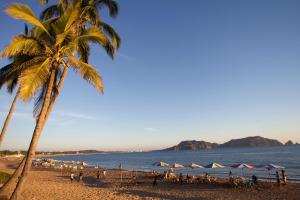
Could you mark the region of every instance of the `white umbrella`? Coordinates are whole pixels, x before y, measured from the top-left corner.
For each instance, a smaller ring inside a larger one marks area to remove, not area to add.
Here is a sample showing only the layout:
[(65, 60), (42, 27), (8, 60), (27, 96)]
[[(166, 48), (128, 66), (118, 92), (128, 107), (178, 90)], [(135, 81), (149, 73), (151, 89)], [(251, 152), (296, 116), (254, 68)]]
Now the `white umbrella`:
[(164, 162), (156, 162), (152, 164), (154, 165), (152, 166), (163, 167), (169, 167), (169, 164)]
[(176, 169), (185, 167), (181, 164), (179, 163), (174, 163), (172, 166), (172, 168)]
[(186, 167), (188, 167), (192, 169), (197, 168), (205, 168), (203, 166), (193, 163), (189, 163), (191, 164), (187, 164)]
[(277, 169), (282, 169), (286, 168), (283, 166), (273, 164), (269, 164), (264, 167), (268, 170)]

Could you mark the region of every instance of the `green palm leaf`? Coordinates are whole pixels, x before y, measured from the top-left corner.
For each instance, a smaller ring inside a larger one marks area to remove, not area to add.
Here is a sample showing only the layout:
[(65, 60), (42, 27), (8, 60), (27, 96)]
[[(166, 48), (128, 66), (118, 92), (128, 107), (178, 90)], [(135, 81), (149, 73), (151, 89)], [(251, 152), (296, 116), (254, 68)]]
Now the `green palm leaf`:
[(45, 84), (49, 77), (49, 67), (51, 63), (51, 58), (47, 58), (45, 61), (31, 67), (27, 69), (21, 74), (19, 79), (20, 85), (21, 91), (20, 89), (20, 94), (21, 98), (25, 101), (29, 101), (31, 99), (41, 86)]
[(43, 49), (39, 42), (32, 38), (25, 37), (24, 35), (19, 35), (15, 37), (14, 37), (10, 44), (0, 53), (0, 57), (7, 57), (19, 55), (37, 55), (41, 53)]
[(14, 18), (23, 20), (36, 26), (42, 29), (48, 34), (50, 34), (49, 33), (42, 23), (39, 20), (35, 15), (31, 9), (26, 5), (24, 4), (16, 3), (6, 7), (5, 12)]
[(89, 64), (83, 62), (71, 56), (68, 58), (68, 62), (73, 69), (78, 72), (79, 72), (80, 75), (91, 84), (101, 93), (103, 93), (103, 86), (101, 77), (95, 68)]

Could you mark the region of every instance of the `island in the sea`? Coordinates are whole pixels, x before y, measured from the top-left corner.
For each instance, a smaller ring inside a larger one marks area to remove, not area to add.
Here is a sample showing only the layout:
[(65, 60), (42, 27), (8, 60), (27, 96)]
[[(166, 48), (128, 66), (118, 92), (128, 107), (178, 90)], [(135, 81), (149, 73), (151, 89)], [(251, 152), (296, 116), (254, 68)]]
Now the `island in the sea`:
[[(169, 148), (163, 149), (163, 151), (169, 151), (176, 150), (174, 151), (185, 150), (203, 150), (219, 148), (231, 148), (252, 147), (265, 147), (280, 146), (284, 145), (284, 144), (278, 141), (279, 140), (265, 138), (260, 136), (252, 136), (254, 137), (249, 137), (238, 139), (233, 139), (229, 141), (222, 144), (206, 142), (207, 141), (199, 141), (193, 140), (187, 141), (183, 141), (176, 145)], [(294, 143), (293, 143), (289, 140), (285, 145), (294, 145)]]

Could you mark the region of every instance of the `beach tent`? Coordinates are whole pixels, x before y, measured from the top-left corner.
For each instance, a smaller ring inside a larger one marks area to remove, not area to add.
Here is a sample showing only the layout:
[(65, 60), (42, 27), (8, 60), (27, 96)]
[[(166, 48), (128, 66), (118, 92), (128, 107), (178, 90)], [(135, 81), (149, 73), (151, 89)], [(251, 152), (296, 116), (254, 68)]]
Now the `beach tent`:
[(154, 165), (152, 166), (163, 167), (169, 167), (169, 164), (164, 162), (156, 162), (152, 164)]
[(230, 167), (235, 168), (242, 169), (242, 175), (243, 177), (244, 175), (244, 170), (243, 172), (244, 169), (248, 169), (252, 170), (256, 168), (255, 167), (251, 165), (244, 163), (238, 163), (240, 164), (235, 164)]
[(282, 166), (273, 164), (269, 164), (265, 166), (266, 169), (270, 171), (270, 170), (275, 169), (283, 169), (286, 167)]
[(193, 163), (189, 163), (191, 164), (188, 164), (185, 166), (192, 169), (197, 168), (205, 168), (203, 166)]
[(174, 163), (172, 166), (172, 168), (176, 169), (185, 167), (183, 165), (178, 163)]
[(217, 168), (222, 168), (226, 167), (222, 165), (214, 162), (213, 162), (208, 165), (204, 167), (207, 168), (214, 169)]
[(266, 165), (265, 167), (269, 172), (269, 178), (271, 182), (271, 175), (270, 171), (273, 169), (284, 169), (285, 167), (284, 166), (276, 165), (271, 163), (271, 164)]
[(226, 167), (222, 165), (214, 162), (210, 163), (209, 165), (205, 166), (205, 168), (212, 169), (224, 168)]
[(231, 166), (232, 168), (247, 169), (254, 169), (255, 167), (251, 165), (244, 163), (238, 163), (240, 164), (236, 164)]

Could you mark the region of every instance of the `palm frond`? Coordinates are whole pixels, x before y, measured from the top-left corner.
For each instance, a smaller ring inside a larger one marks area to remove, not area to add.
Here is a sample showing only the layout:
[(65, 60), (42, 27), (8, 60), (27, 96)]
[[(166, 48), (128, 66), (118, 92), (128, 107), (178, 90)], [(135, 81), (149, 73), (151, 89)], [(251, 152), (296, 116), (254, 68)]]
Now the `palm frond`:
[(44, 21), (45, 20), (47, 20), (53, 17), (58, 17), (61, 13), (61, 12), (58, 6), (57, 5), (53, 5), (48, 7), (44, 10), (43, 11), (40, 16), (40, 19)]
[(101, 77), (97, 71), (94, 67), (75, 58), (71, 56), (68, 58), (68, 62), (71, 67), (76, 71), (87, 81), (92, 85), (101, 93), (103, 93), (103, 86)]
[(38, 19), (33, 12), (27, 5), (19, 3), (15, 3), (5, 8), (5, 12), (9, 15), (14, 18), (19, 19), (34, 25), (42, 29), (48, 34), (49, 34), (47, 30), (44, 26)]
[(91, 28), (87, 29), (78, 36), (74, 41), (77, 44), (81, 42), (90, 42), (97, 43), (104, 47), (104, 48), (108, 54), (112, 57), (114, 56), (115, 50), (115, 49), (110, 42), (110, 41), (103, 32), (99, 30), (96, 26), (92, 26)]
[(21, 89), (20, 91), (20, 95), (23, 100), (26, 101), (30, 100), (38, 90), (41, 86), (45, 84), (49, 77), (49, 67), (51, 63), (51, 58), (47, 58), (45, 61), (35, 65), (25, 70), (20, 76), (19, 81)]
[(8, 80), (10, 81), (7, 81), (6, 85), (8, 93), (12, 94), (18, 83), (18, 77), (13, 77), (15, 78)]
[(101, 21), (99, 25), (103, 30), (106, 33), (110, 36), (112, 41), (112, 45), (117, 49), (119, 48), (121, 43), (121, 39), (119, 35), (119, 34), (114, 30), (115, 29), (106, 23), (102, 21)]
[(9, 64), (5, 66), (0, 69), (0, 90), (2, 87), (8, 80), (6, 77), (7, 74), (10, 69), (11, 71), (11, 69), (13, 65), (11, 62), (10, 64)]
[(39, 42), (32, 38), (27, 37), (23, 35), (19, 35), (15, 37), (14, 37), (10, 44), (0, 53), (0, 57), (7, 57), (19, 55), (37, 55), (41, 53), (43, 49), (43, 47)]
[(90, 48), (88, 44), (88, 42), (84, 41), (79, 41), (78, 44), (78, 50), (79, 60), (84, 61), (82, 62), (88, 63), (90, 52)]
[(95, 0), (96, 5), (101, 8), (104, 6), (109, 10), (109, 15), (114, 18), (118, 15), (119, 9), (119, 7), (116, 1), (112, 0)]

